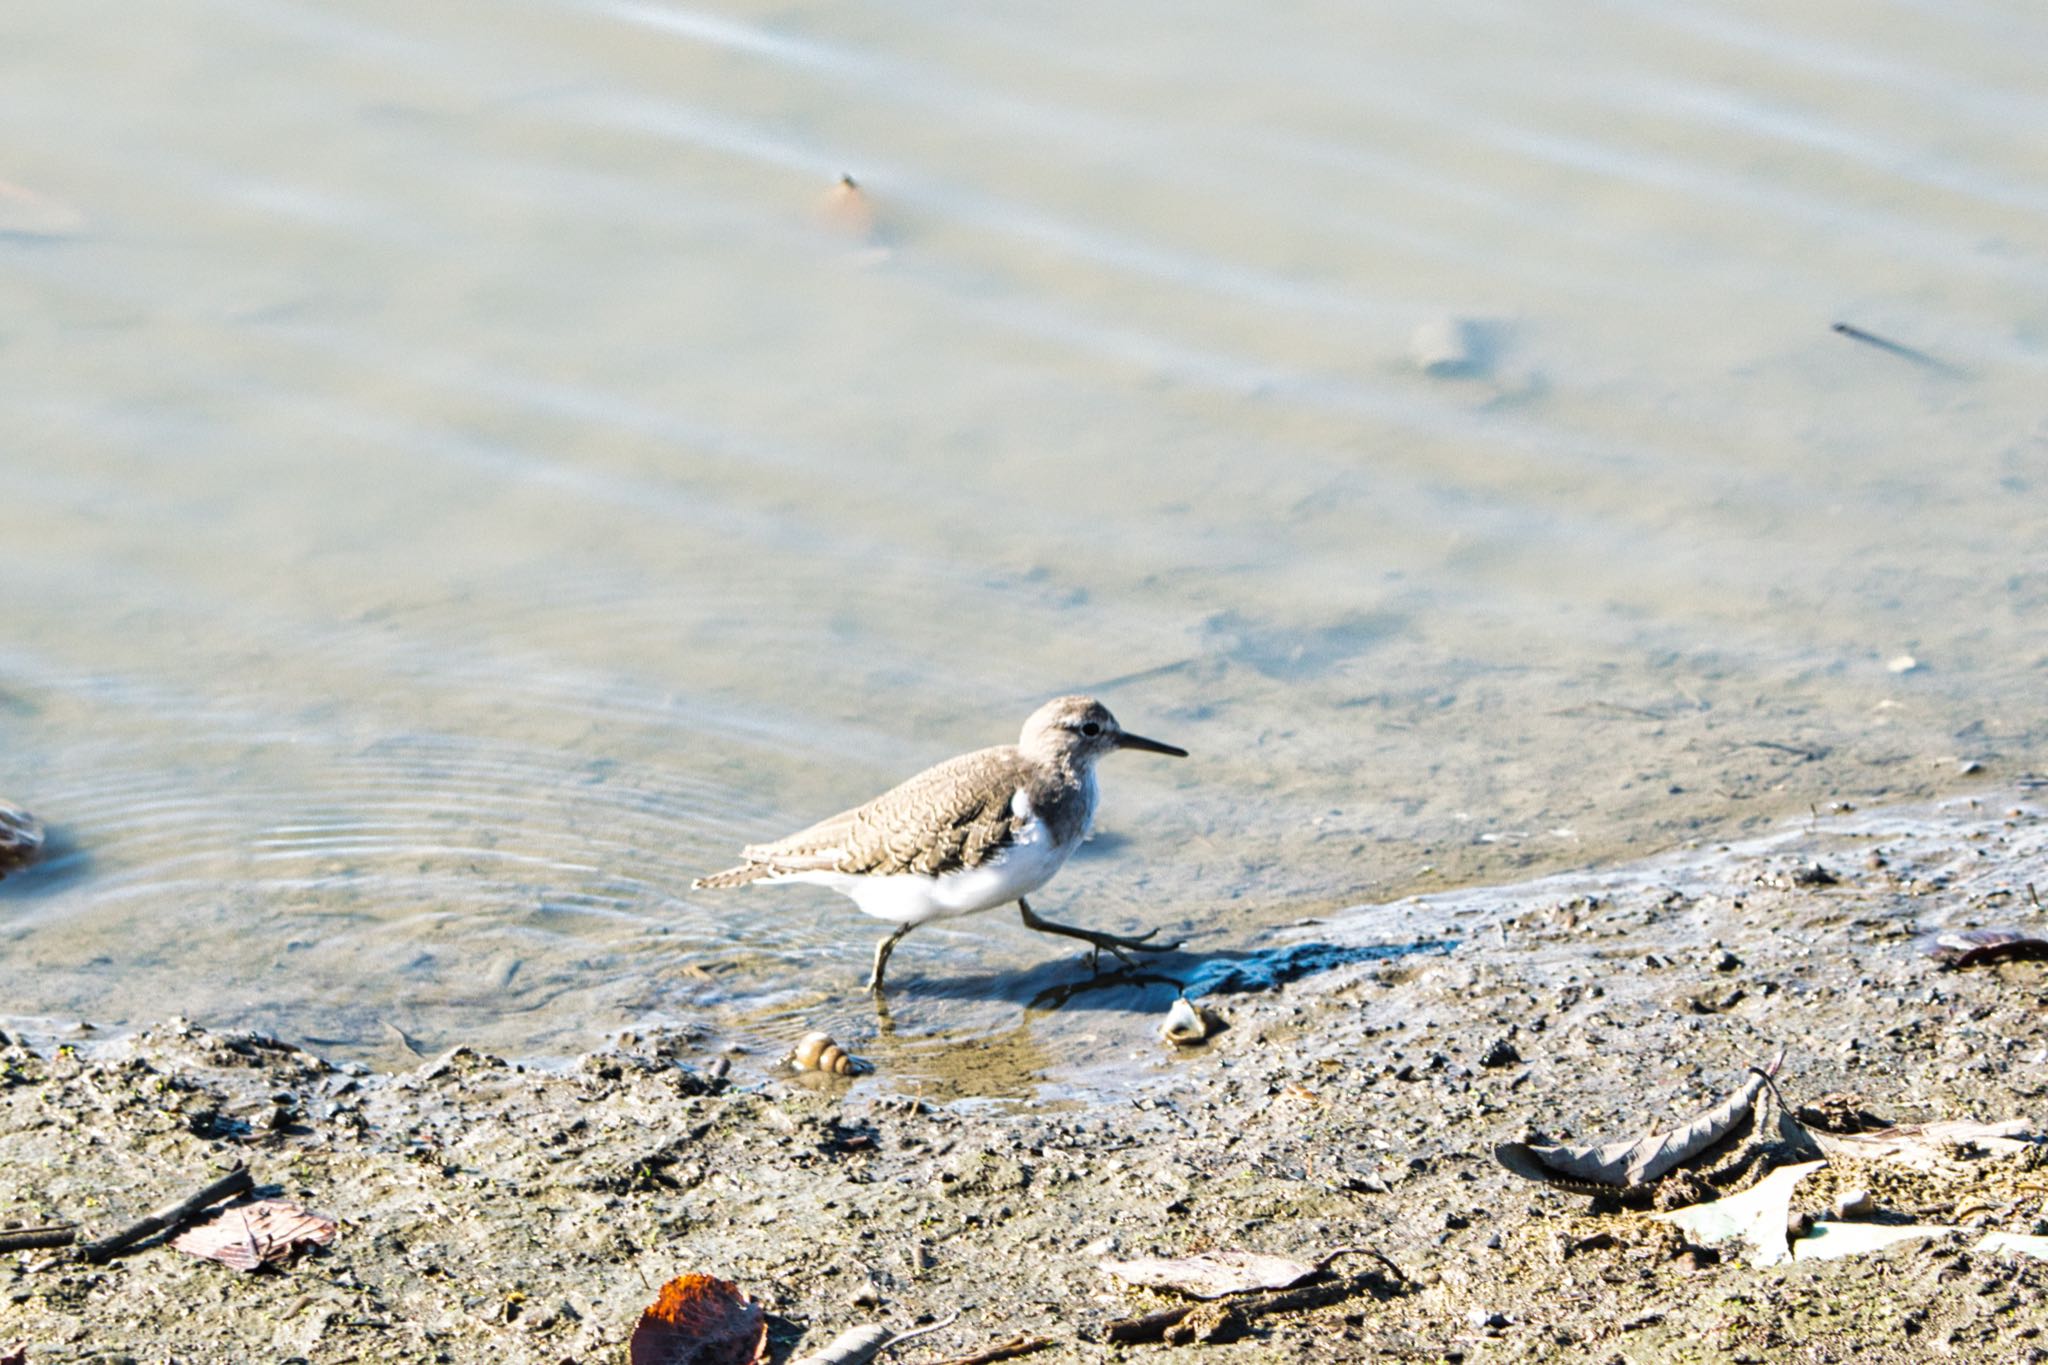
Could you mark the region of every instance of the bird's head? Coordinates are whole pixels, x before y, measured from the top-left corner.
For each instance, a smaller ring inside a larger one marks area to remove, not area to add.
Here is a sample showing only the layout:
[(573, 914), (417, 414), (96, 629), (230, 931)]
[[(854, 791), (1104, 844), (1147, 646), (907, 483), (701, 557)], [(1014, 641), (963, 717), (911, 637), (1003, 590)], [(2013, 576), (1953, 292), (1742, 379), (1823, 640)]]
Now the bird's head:
[(1186, 750), (1124, 731), (1110, 711), (1097, 700), (1083, 696), (1064, 696), (1045, 703), (1025, 722), (1018, 747), (1033, 758), (1064, 761), (1084, 769), (1111, 750), (1134, 749), (1180, 757), (1187, 756)]

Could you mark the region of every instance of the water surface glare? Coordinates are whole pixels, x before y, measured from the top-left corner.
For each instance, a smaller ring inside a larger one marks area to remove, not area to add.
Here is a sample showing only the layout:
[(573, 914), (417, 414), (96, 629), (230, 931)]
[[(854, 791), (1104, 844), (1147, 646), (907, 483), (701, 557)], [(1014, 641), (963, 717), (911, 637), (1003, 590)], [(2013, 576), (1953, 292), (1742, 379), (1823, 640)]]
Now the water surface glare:
[[(619, 1028), (682, 1021), (768, 1050), (819, 1024), (858, 1040), (884, 1026), (854, 993), (881, 927), (813, 888), (693, 892), (690, 878), (957, 751), (1006, 741), (1045, 696), (1085, 689), (1192, 759), (1112, 758), (1098, 839), (1038, 900), (1049, 918), (1187, 936), (1198, 961), (1317, 909), (1735, 837), (1806, 809), (1924, 797), (2044, 765), (2048, 586), (2048, 19), (2032, 4), (1412, 1), (1267, 12), (1220, 4), (747, 6), (614, 0), (75, 3), (19, 12), (0, 51), (0, 791), (51, 822), (51, 856), (0, 886), (0, 959), (12, 1016), (252, 1024), (388, 1063), (460, 1041), (519, 1056), (566, 1056)], [(1021, 1085), (1154, 996), (1070, 991), (1088, 967), (1005, 912), (918, 931), (894, 957), (893, 1057), (912, 1083), (971, 1038), (988, 1046), (979, 1086)], [(1427, 373), (1410, 337), (1445, 318), (1468, 323), (1469, 364)]]

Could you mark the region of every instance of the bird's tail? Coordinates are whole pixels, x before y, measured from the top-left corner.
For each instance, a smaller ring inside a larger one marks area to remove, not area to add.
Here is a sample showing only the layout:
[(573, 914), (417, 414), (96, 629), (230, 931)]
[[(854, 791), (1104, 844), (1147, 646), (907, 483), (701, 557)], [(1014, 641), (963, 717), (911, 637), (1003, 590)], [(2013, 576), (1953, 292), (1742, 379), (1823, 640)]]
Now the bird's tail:
[(716, 889), (740, 886), (774, 875), (775, 869), (764, 864), (748, 863), (699, 878), (692, 882), (693, 889)]

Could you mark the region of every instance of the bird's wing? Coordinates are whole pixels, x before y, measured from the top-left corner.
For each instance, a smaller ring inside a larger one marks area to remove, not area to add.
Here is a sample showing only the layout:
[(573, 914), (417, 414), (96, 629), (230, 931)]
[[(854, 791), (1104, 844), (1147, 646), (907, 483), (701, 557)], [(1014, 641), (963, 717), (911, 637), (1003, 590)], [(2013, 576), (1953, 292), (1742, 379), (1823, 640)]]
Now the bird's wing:
[(831, 817), (783, 839), (742, 849), (747, 862), (781, 872), (824, 871), (872, 875), (911, 873), (931, 876), (978, 866), (1013, 842), (1030, 815), (1028, 804), (1020, 814), (1013, 799), (1024, 784), (1023, 759), (1013, 747), (997, 747), (964, 755), (929, 768), (866, 804)]

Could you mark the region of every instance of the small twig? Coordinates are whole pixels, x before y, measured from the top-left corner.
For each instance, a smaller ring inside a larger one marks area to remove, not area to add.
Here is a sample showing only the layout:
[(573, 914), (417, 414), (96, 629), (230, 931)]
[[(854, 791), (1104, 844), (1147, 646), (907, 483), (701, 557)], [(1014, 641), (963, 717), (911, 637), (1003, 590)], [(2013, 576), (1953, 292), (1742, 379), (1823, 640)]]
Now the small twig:
[(954, 1324), (961, 1317), (961, 1310), (957, 1310), (948, 1317), (919, 1328), (893, 1335), (888, 1341), (878, 1348), (876, 1354), (893, 1348), (907, 1341), (941, 1330)]
[(1162, 1341), (1167, 1330), (1177, 1325), (1200, 1305), (1188, 1304), (1133, 1318), (1120, 1320), (1109, 1324), (1104, 1333), (1105, 1341), (1112, 1344), (1132, 1344)]
[(1241, 1295), (1173, 1308), (1108, 1324), (1103, 1339), (1111, 1344), (1131, 1344), (1166, 1340), (1190, 1316), (1201, 1311), (1217, 1320), (1207, 1325), (1217, 1327), (1226, 1315), (1241, 1323), (1270, 1314), (1323, 1307), (1365, 1293), (1394, 1295), (1412, 1287), (1412, 1281), (1389, 1259), (1371, 1248), (1341, 1248), (1325, 1257), (1325, 1262), (1342, 1254), (1370, 1254), (1396, 1277), (1391, 1281), (1377, 1270), (1327, 1280), (1263, 1296)]
[(997, 1362), (1013, 1359), (1046, 1349), (1056, 1344), (1051, 1338), (1021, 1336), (976, 1353), (929, 1362), (925, 1365), (993, 1365)]
[(1326, 1271), (1335, 1260), (1345, 1255), (1364, 1255), (1372, 1257), (1392, 1273), (1396, 1281), (1404, 1285), (1411, 1283), (1403, 1271), (1387, 1257), (1376, 1249), (1368, 1246), (1344, 1246), (1331, 1250), (1315, 1263), (1317, 1270)]
[(70, 1246), (78, 1235), (76, 1225), (46, 1225), (44, 1226), (16, 1228), (0, 1231), (0, 1252), (7, 1252)]
[(157, 1211), (109, 1237), (81, 1246), (80, 1253), (85, 1260), (95, 1263), (103, 1262), (154, 1235), (175, 1229), (209, 1206), (253, 1189), (253, 1178), (246, 1167), (239, 1167), (181, 1201)]
[(1864, 343), (1932, 369), (1951, 374), (1959, 373), (1955, 367), (1927, 353), (1869, 332), (1843, 321), (1832, 324), (1832, 330), (1846, 338)]

